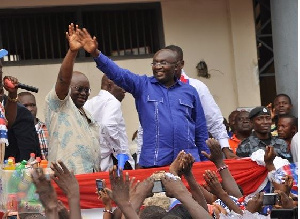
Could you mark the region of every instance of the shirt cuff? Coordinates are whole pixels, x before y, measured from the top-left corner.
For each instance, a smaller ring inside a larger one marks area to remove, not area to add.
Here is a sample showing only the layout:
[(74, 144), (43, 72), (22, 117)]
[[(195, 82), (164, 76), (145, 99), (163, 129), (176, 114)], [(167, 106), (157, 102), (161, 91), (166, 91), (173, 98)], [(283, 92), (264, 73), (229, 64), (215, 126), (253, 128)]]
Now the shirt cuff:
[(100, 52), (98, 57), (97, 58), (93, 58), (97, 65), (97, 68), (100, 68), (106, 64), (108, 60), (108, 57), (107, 57)]
[(229, 148), (230, 148), (228, 140), (228, 138), (221, 138), (223, 139), (218, 139), (219, 145), (220, 143), (221, 149), (228, 147)]

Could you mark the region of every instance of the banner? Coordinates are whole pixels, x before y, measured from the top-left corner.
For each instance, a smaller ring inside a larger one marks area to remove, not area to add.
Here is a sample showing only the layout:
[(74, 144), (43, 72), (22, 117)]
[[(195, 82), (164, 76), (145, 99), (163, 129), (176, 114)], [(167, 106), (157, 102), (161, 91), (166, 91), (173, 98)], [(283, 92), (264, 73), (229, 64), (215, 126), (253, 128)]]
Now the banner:
[[(239, 186), (241, 186), (244, 192), (244, 195), (247, 195), (257, 190), (267, 176), (267, 170), (264, 166), (260, 166), (255, 162), (248, 158), (243, 159), (233, 160), (225, 160), (225, 162), (228, 166), (231, 173), (234, 178)], [(107, 172), (101, 172), (97, 173), (76, 175), (78, 181), (80, 186), (80, 204), (82, 209), (98, 208), (102, 208), (103, 206), (96, 193), (96, 179), (105, 179), (107, 187), (110, 188), (109, 173)], [(209, 170), (216, 171), (216, 166), (210, 161), (203, 162), (194, 163), (192, 171), (196, 179), (199, 184), (204, 184), (205, 182), (203, 176), (205, 170)], [(169, 167), (167, 167), (133, 170), (128, 170), (123, 172), (128, 172), (130, 177), (136, 177), (136, 179), (141, 181), (147, 178), (155, 172), (158, 171), (168, 171)], [(53, 184), (57, 193), (59, 199), (68, 207), (67, 198), (54, 182)], [(187, 182), (183, 180), (184, 184), (188, 186)], [(219, 180), (222, 181), (220, 176), (218, 173)]]

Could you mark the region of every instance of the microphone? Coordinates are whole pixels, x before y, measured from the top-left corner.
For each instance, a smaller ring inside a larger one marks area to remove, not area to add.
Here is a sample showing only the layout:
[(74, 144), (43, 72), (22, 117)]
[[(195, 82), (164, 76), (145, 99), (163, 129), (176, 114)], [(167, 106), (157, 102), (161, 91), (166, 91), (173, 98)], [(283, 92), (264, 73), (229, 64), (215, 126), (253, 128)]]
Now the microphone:
[[(33, 92), (38, 93), (38, 88), (24, 84), (20, 83), (17, 84), (18, 88), (25, 89), (25, 90)], [(6, 85), (7, 86), (10, 88), (14, 88), (15, 86), (9, 79), (5, 79), (4, 82)]]

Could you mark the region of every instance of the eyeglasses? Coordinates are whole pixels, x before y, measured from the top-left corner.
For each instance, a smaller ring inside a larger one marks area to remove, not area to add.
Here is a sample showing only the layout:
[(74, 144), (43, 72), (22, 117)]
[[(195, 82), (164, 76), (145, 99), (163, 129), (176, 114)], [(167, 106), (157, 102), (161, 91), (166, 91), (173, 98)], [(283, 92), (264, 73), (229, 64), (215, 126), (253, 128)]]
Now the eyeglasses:
[(152, 62), (151, 65), (153, 67), (157, 67), (155, 66), (160, 65), (162, 67), (164, 67), (175, 64), (178, 62), (171, 63), (166, 61), (162, 61), (160, 62)]
[(87, 87), (78, 86), (80, 87), (76, 86), (72, 86), (74, 89), (80, 93), (83, 91), (88, 94), (92, 93), (91, 92), (91, 89)]

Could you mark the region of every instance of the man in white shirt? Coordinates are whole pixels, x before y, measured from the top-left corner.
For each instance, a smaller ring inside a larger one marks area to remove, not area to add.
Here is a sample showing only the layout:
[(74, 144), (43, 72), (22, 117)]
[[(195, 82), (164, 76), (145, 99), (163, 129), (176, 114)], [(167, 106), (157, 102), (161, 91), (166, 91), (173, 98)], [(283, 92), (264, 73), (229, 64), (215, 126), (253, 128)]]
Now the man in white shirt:
[(126, 132), (125, 123), (122, 113), (121, 106), (121, 102), (125, 96), (125, 91), (121, 88), (117, 86), (114, 82), (108, 79), (105, 74), (102, 78), (101, 90), (98, 95), (85, 102), (84, 108), (90, 112), (100, 127), (99, 132), (100, 137), (101, 153), (101, 162), (100, 166), (102, 171), (108, 171), (113, 165), (113, 159), (112, 155), (116, 158), (118, 154), (122, 153), (129, 155), (129, 160), (128, 161), (133, 169), (135, 168), (135, 164), (133, 159), (129, 152), (128, 140)]
[(199, 80), (193, 78), (189, 78), (184, 71), (183, 68), (184, 67), (183, 52), (181, 48), (174, 45), (170, 45), (165, 48), (171, 50), (177, 53), (178, 61), (178, 69), (177, 76), (182, 82), (187, 83), (194, 87), (197, 91), (204, 111), (208, 132), (219, 142), (223, 152), (227, 158), (233, 158), (237, 156), (228, 148), (230, 148), (228, 140), (229, 138), (225, 125), (223, 123), (224, 119), (220, 110), (208, 88), (204, 83)]

